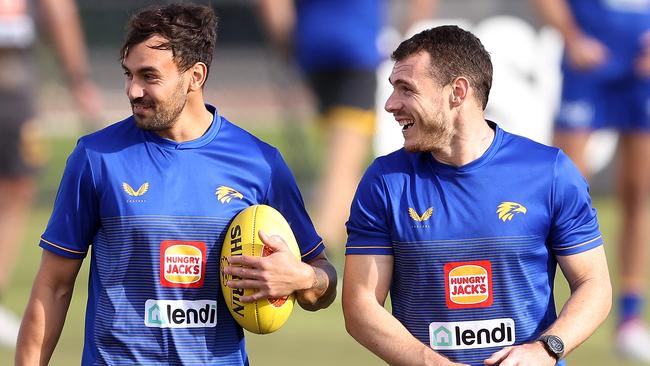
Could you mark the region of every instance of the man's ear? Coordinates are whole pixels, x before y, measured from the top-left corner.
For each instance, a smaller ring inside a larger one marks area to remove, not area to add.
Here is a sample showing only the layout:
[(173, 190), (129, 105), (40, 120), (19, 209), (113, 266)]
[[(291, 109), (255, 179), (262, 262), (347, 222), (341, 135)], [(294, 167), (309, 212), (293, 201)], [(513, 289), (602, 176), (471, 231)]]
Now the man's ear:
[(200, 90), (203, 86), (207, 78), (208, 69), (205, 63), (201, 62), (196, 62), (189, 70), (190, 82), (188, 86), (188, 91), (195, 91)]
[(457, 107), (461, 105), (467, 98), (469, 94), (470, 85), (468, 79), (464, 77), (457, 77), (450, 83), (452, 90), (450, 96), (450, 102), (453, 107)]

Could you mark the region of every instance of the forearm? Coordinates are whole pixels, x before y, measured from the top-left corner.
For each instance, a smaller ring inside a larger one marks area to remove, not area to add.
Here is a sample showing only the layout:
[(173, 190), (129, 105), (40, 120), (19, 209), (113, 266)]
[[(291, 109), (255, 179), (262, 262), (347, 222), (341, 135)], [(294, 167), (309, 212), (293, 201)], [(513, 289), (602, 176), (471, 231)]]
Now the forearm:
[(608, 285), (605, 290), (602, 284), (595, 281), (590, 281), (581, 286), (573, 293), (564, 306), (557, 320), (543, 333), (557, 335), (562, 338), (565, 344), (565, 354), (569, 353), (587, 339), (606, 318), (611, 307), (611, 289)]
[(285, 47), (289, 41), (296, 21), (296, 17), (293, 0), (258, 0), (258, 10), (264, 26), (272, 43), (278, 46)]
[(313, 271), (313, 278), (311, 287), (303, 290), (296, 291), (296, 297), (298, 302), (303, 309), (310, 311), (314, 311), (328, 307), (334, 300), (336, 296), (337, 276), (335, 268), (325, 259), (318, 259), (309, 263)]
[(364, 299), (351, 294), (345, 294), (343, 302), (346, 329), (350, 335), (365, 347), (391, 365), (448, 365), (450, 361), (434, 351), (429, 347), (418, 340), (391, 314), (373, 298)]
[(570, 42), (582, 36), (582, 32), (576, 23), (568, 5), (565, 0), (531, 0), (533, 4), (543, 21), (558, 30), (566, 42)]
[(56, 289), (44, 284), (35, 284), (23, 318), (17, 344), (16, 357), (16, 365), (47, 365), (51, 357), (62, 330), (74, 287), (63, 287)]
[(73, 0), (40, 0), (48, 30), (55, 49), (64, 69), (68, 82), (73, 86), (87, 81), (89, 70), (84, 39), (76, 5)]
[(557, 335), (564, 341), (565, 349), (565, 355), (568, 354), (588, 338), (606, 318), (611, 308), (612, 294), (608, 276), (607, 278), (592, 278), (581, 283), (573, 290), (571, 295), (562, 309), (557, 320), (543, 333)]

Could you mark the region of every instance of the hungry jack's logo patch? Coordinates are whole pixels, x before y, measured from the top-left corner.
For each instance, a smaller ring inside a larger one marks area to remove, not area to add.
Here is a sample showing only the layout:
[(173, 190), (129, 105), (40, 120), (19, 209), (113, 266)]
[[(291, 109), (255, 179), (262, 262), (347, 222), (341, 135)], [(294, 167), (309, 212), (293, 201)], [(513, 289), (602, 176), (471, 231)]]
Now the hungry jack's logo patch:
[(206, 260), (206, 247), (204, 242), (199, 242), (172, 240), (166, 240), (161, 243), (160, 250), (160, 282), (162, 286), (167, 287), (199, 288), (203, 286), (205, 274)]
[(493, 302), (492, 279), (491, 262), (487, 260), (480, 261), (454, 262), (444, 264), (446, 301), (447, 307), (452, 309), (469, 308), (479, 308), (491, 306)]

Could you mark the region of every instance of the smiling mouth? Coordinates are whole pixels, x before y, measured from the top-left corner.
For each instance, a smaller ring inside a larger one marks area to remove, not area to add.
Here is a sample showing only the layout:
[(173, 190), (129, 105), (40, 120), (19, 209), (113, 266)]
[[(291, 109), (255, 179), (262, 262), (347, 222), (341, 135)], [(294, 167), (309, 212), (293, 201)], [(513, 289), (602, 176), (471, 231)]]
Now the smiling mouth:
[(151, 106), (147, 105), (137, 104), (133, 104), (132, 107), (134, 113), (143, 113), (143, 112), (151, 109)]
[(414, 121), (410, 120), (405, 120), (401, 121), (398, 121), (400, 126), (402, 127), (402, 131), (406, 131), (407, 130), (414, 125)]

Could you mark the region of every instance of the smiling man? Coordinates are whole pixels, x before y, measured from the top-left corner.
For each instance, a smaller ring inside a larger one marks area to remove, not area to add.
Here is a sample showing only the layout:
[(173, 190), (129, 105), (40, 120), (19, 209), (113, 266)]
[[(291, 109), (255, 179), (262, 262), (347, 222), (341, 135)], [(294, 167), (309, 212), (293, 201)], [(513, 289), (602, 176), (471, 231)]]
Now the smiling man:
[[(476, 36), (453, 25), (426, 30), (401, 43), (392, 56), (396, 62), (389, 79), (394, 88), (384, 107), (403, 129), (404, 148), (378, 159), (367, 170), (357, 190), (347, 225), (348, 234), (343, 293), (343, 306), (347, 330), (360, 343), (392, 365), (555, 365), (587, 338), (607, 316), (611, 305), (611, 286), (595, 211), (592, 207), (586, 183), (564, 152), (503, 131), (498, 125), (483, 118), (493, 77), (490, 56)], [(571, 296), (557, 316), (552, 291), (557, 263), (571, 286)], [(383, 306), (390, 290), (392, 303), (392, 315)]]
[[(216, 18), (211, 8), (186, 4), (147, 9), (133, 16), (121, 55), (126, 91), (134, 115), (97, 132), (81, 138), (68, 160), (51, 217), (40, 243), (44, 251), (20, 331), (16, 359), (18, 365), (48, 364), (64, 323), (78, 269), (92, 244), (89, 293), (82, 364), (159, 364), (248, 365), (242, 328), (233, 320), (221, 296), (219, 266), (222, 241), (228, 224), (240, 210), (254, 204), (266, 204), (276, 208), (290, 222), (302, 254), (302, 261), (295, 259), (280, 236), (259, 234), (262, 241), (276, 251), (254, 262), (237, 259), (248, 266), (245, 277), (241, 267), (226, 267), (225, 271), (243, 278), (238, 287), (261, 289), (241, 301), (248, 302), (264, 297), (280, 297), (295, 293), (300, 305), (311, 311), (328, 306), (335, 297), (336, 273), (323, 254), (324, 246), (306, 213), (294, 179), (278, 151), (226, 120), (203, 99), (203, 87), (209, 72), (216, 38)], [(229, 192), (231, 200), (219, 199), (223, 191)]]

